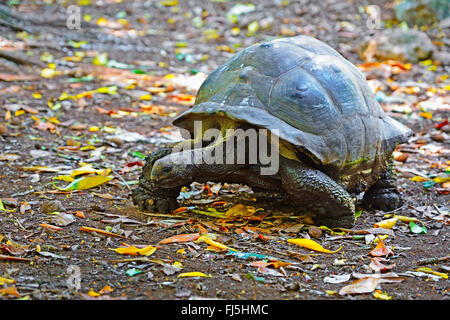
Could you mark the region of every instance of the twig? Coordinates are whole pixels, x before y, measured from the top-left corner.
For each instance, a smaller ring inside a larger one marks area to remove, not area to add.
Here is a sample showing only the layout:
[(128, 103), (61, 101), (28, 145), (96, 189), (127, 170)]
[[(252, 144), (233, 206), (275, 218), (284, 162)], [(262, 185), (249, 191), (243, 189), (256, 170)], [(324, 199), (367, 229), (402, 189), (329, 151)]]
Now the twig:
[(443, 257), (438, 257), (426, 259), (420, 260), (416, 262), (418, 265), (433, 264), (448, 261), (450, 258), (450, 256), (447, 256)]
[(131, 192), (131, 189), (127, 182), (125, 181), (121, 175), (115, 172), (115, 170), (111, 170), (113, 171), (111, 172), (123, 182), (130, 192)]
[(431, 205), (435, 208), (439, 215), (444, 215), (442, 211), (439, 209), (435, 203), (434, 203)]
[(40, 61), (37, 60), (21, 54), (19, 53), (14, 54), (6, 52), (7, 51), (0, 51), (0, 57), (1, 57), (14, 62), (18, 64), (28, 65), (31, 64), (41, 67), (41, 68), (45, 67), (45, 64)]

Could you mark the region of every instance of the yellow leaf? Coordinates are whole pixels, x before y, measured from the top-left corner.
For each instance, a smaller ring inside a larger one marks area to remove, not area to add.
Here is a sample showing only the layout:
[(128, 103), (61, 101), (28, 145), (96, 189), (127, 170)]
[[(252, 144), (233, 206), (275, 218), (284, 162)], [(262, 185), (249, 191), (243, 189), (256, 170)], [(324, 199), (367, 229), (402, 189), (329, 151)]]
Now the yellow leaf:
[(96, 297), (100, 296), (100, 293), (95, 292), (93, 289), (89, 289), (91, 290), (88, 292), (88, 295), (92, 297)]
[(160, 1), (160, 4), (163, 6), (174, 6), (178, 5), (178, 0), (162, 0), (164, 1)]
[(419, 182), (423, 182), (428, 181), (431, 179), (424, 177), (420, 176), (416, 176), (410, 179), (412, 181)]
[(156, 248), (150, 245), (144, 248), (140, 249), (134, 246), (122, 247), (114, 249), (110, 249), (120, 254), (137, 255), (143, 255), (148, 256), (152, 254), (156, 251)]
[(9, 284), (15, 283), (16, 282), (15, 280), (2, 277), (0, 277), (0, 285)]
[(433, 182), (434, 181), (437, 183), (443, 183), (450, 182), (450, 177), (437, 177), (433, 178)]
[(392, 229), (395, 225), (398, 220), (398, 218), (397, 216), (393, 216), (395, 217), (389, 219), (383, 220), (374, 224), (375, 229), (376, 228), (379, 228)]
[(432, 119), (432, 113), (430, 112), (419, 112), (419, 115), (423, 117), (423, 118)]
[(44, 68), (41, 72), (41, 77), (44, 78), (49, 79), (61, 74), (62, 73), (61, 71), (57, 71), (53, 69), (49, 68)]
[(96, 91), (96, 92), (105, 94), (116, 95), (117, 93), (117, 86), (112, 86), (108, 87), (99, 87)]
[(70, 176), (66, 175), (60, 175), (62, 176), (53, 177), (52, 180), (60, 180), (68, 182), (70, 182), (74, 181), (74, 178)]
[(225, 216), (228, 218), (241, 218), (245, 216), (250, 216), (254, 214), (254, 213), (264, 209), (260, 208), (258, 209), (252, 206), (247, 206), (240, 204), (238, 204), (226, 211)]
[(60, 190), (65, 191), (84, 190), (92, 188), (105, 183), (111, 180), (112, 178), (113, 177), (103, 176), (91, 176), (87, 177), (83, 177), (75, 180), (64, 188), (60, 188), (54, 185), (54, 182), (53, 185), (54, 187)]
[(183, 277), (212, 277), (211, 275), (207, 275), (201, 272), (188, 272), (186, 273), (182, 273), (177, 276), (178, 278)]
[(201, 237), (195, 242), (202, 241), (203, 241), (208, 244), (215, 247), (220, 249), (223, 250), (231, 250), (236, 251), (238, 250), (229, 247), (223, 244), (213, 240), (208, 237), (203, 236), (199, 236)]
[(387, 294), (387, 292), (384, 292), (384, 293), (380, 290), (376, 290), (373, 294), (374, 297), (381, 300), (389, 300), (393, 297)]
[(111, 171), (111, 169), (110, 168), (102, 170), (103, 169), (97, 170), (93, 168), (89, 165), (86, 165), (72, 171), (71, 176), (74, 177), (85, 174), (93, 174), (104, 175), (104, 176), (108, 175)]
[(431, 268), (423, 267), (419, 268), (417, 268), (416, 271), (427, 273), (442, 277), (442, 278), (447, 279), (448, 279), (448, 275), (445, 273), (441, 273), (433, 271)]
[[(1, 199), (0, 200), (0, 211), (10, 212), (14, 212), (15, 211), (14, 209), (8, 210), (5, 208), (3, 203)], [(0, 240), (3, 239), (3, 236), (0, 236)]]
[(386, 239), (389, 235), (380, 235), (372, 241), (374, 242), (372, 243), (378, 243), (381, 239), (381, 241)]
[(58, 100), (62, 101), (66, 100), (73, 99), (76, 97), (72, 95), (70, 95), (66, 92), (63, 92), (58, 99)]
[(409, 223), (410, 222), (419, 222), (423, 224), (427, 224), (424, 222), (423, 222), (416, 218), (404, 216), (398, 215), (396, 215), (394, 216), (398, 218), (398, 220)]
[(335, 253), (339, 251), (342, 247), (334, 251), (331, 251), (324, 248), (321, 245), (314, 241), (309, 239), (301, 239), (298, 238), (294, 239), (288, 239), (287, 242), (295, 244), (301, 246), (308, 249), (320, 252), (327, 253)]
[(140, 96), (140, 100), (142, 100), (147, 101), (152, 99), (152, 95), (150, 94), (147, 94)]

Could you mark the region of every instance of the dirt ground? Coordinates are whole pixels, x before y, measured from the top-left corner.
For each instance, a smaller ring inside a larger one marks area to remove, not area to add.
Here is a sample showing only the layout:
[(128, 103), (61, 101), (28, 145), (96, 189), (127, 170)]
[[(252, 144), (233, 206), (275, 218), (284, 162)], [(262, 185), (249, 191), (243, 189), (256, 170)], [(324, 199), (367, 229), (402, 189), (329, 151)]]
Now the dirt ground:
[[(258, 1), (254, 11), (240, 16), (237, 24), (231, 24), (226, 15), (237, 1), (179, 1), (178, 6), (169, 1), (88, 1), (25, 0), (9, 1), (10, 7), (21, 12), (29, 32), (0, 25), (0, 53), (8, 53), (9, 59), (0, 54), (0, 226), (0, 299), (62, 300), (95, 299), (166, 300), (210, 299), (249, 300), (359, 300), (374, 299), (411, 300), (448, 300), (448, 241), (449, 161), (448, 127), (449, 96), (448, 67), (436, 60), (414, 64), (400, 70), (392, 64), (364, 64), (358, 53), (361, 42), (378, 31), (367, 27), (366, 1)], [(190, 207), (184, 211), (155, 213), (141, 212), (133, 205), (130, 196), (142, 170), (143, 156), (178, 138), (177, 129), (171, 125), (171, 119), (191, 106), (198, 86), (208, 74), (234, 54), (252, 44), (280, 36), (292, 36), (299, 34), (312, 35), (333, 47), (365, 73), (372, 86), (391, 98), (379, 102), (390, 115), (414, 130), (414, 136), (394, 153), (399, 188), (404, 198), (404, 205), (394, 213), (362, 210), (353, 229), (346, 231), (312, 228), (307, 218), (296, 216), (291, 208), (283, 207), (268, 195), (253, 194), (244, 186), (211, 183), (186, 189), (182, 194), (188, 200), (179, 207)], [(66, 192), (56, 189), (71, 183), (53, 179), (70, 173), (84, 163), (98, 170), (111, 170), (109, 182), (93, 188)], [(402, 216), (382, 241), (393, 253), (384, 257), (381, 279), (370, 277), (377, 273), (371, 253), (375, 247), (373, 225), (394, 216)], [(221, 219), (207, 214), (211, 208), (223, 213), (238, 204), (264, 209), (247, 218)], [(215, 239), (216, 245), (195, 241), (160, 244), (161, 240), (175, 235), (206, 233)], [(65, 28), (66, 9), (69, 4), (80, 4), (82, 20), (80, 31)], [(341, 249), (334, 253), (317, 252), (286, 242), (293, 238), (310, 238), (329, 250)], [(340, 293), (341, 289), (361, 277), (377, 286), (360, 294)], [(157, 250), (151, 255), (124, 255), (112, 250), (131, 245), (140, 248), (154, 246)], [(448, 53), (449, 40), (440, 28), (430, 28), (425, 32)], [(393, 19), (392, 1), (372, 1), (380, 10), (383, 22)], [(426, 233), (418, 233), (404, 217), (415, 218), (417, 228), (426, 227)], [(106, 53), (109, 64), (94, 65)], [(179, 276), (191, 272), (202, 272), (204, 276)], [(242, 252), (239, 257), (229, 247)], [(11, 62), (11, 56), (23, 58)]]

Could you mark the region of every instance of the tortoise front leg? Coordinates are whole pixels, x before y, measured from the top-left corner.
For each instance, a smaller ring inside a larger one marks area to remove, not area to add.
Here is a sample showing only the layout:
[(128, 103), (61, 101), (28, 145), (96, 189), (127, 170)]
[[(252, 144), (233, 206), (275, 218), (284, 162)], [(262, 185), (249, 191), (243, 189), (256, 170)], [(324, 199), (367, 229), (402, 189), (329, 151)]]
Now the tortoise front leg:
[(402, 206), (403, 202), (402, 197), (396, 186), (396, 175), (392, 169), (392, 161), (390, 161), (388, 165), (388, 169), (380, 178), (370, 189), (366, 191), (364, 195), (362, 204), (365, 208), (370, 209), (374, 208), (388, 212), (388, 211), (392, 211)]
[(297, 161), (282, 158), (280, 166), (280, 174), (283, 188), (288, 194), (294, 205), (308, 211), (312, 211), (315, 215), (314, 219), (316, 224), (320, 224), (332, 227), (351, 227), (354, 223), (354, 213), (355, 209), (353, 200), (349, 193), (338, 183), (322, 172), (308, 167)]

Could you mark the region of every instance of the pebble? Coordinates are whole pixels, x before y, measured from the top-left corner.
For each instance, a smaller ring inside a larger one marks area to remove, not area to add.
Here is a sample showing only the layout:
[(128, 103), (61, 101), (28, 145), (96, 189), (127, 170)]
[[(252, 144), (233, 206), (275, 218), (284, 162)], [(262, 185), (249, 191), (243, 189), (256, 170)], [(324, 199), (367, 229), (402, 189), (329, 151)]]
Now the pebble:
[(313, 238), (319, 238), (321, 237), (323, 233), (321, 229), (315, 226), (311, 226), (309, 229), (308, 234)]
[(7, 127), (3, 125), (0, 125), (0, 135), (5, 135), (7, 132)]
[(439, 134), (433, 134), (432, 137), (433, 140), (439, 142), (444, 142), (445, 138), (443, 135), (438, 133)]
[(41, 208), (42, 213), (60, 212), (65, 210), (62, 204), (59, 200), (56, 200), (52, 201), (43, 201)]

